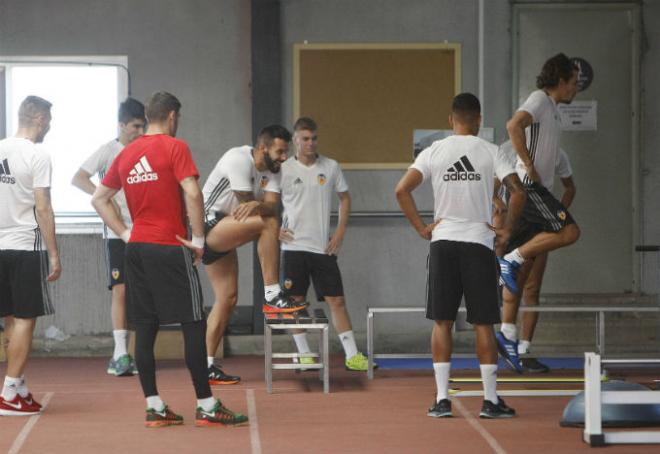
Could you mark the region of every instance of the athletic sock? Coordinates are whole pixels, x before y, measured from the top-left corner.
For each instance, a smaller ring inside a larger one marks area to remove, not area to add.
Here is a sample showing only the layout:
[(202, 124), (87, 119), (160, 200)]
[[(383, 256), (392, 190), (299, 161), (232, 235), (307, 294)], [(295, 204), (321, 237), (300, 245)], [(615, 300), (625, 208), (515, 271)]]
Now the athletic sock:
[(531, 344), (531, 342), (527, 340), (520, 340), (518, 346), (518, 353), (519, 355), (523, 355), (529, 353)]
[(17, 378), (6, 376), (4, 382), (4, 384), (1, 395), (4, 399), (10, 401), (14, 399), (18, 393), (18, 389), (21, 382), (21, 377)]
[(512, 251), (504, 256), (504, 259), (508, 261), (514, 263), (518, 263), (516, 264), (521, 265), (523, 264), (525, 260), (523, 256), (520, 253), (518, 248), (517, 248)]
[(488, 400), (494, 404), (499, 404), (499, 399), (497, 395), (497, 370), (498, 366), (495, 364), (484, 364), (480, 365), (480, 369), (482, 380), (484, 392), (484, 399)]
[(156, 396), (150, 396), (146, 398), (147, 406), (148, 409), (153, 409), (157, 411), (161, 411), (164, 409), (165, 405), (159, 395), (154, 395)]
[(18, 394), (22, 397), (25, 398), (29, 393), (29, 392), (24, 375), (23, 374), (20, 378), (20, 383), (17, 389)]
[(216, 404), (217, 400), (213, 396), (205, 398), (199, 399), (197, 399), (197, 406), (202, 408), (204, 411), (208, 412), (212, 411)]
[(447, 362), (440, 363), (433, 363), (434, 372), (437, 390), (436, 399), (436, 403), (443, 399), (448, 399), (448, 388), (450, 367), (451, 363)]
[(353, 330), (349, 330), (342, 333), (338, 334), (338, 336), (342, 344), (343, 348), (345, 352), (346, 359), (349, 359), (356, 355), (358, 352), (354, 335)]
[(114, 348), (113, 359), (118, 360), (122, 356), (127, 354), (127, 350), (128, 330), (113, 330), (114, 344), (115, 344)]
[(267, 285), (264, 286), (264, 290), (265, 298), (267, 302), (271, 302), (273, 300), (278, 296), (281, 291), (281, 288), (278, 282), (277, 284)]
[(505, 337), (509, 340), (515, 342), (517, 339), (517, 329), (515, 324), (509, 323), (502, 323), (500, 329), (500, 330)]
[(207, 356), (207, 364), (208, 368), (211, 368), (214, 364), (214, 359), (216, 359), (212, 356)]
[(307, 334), (305, 332), (301, 333), (293, 334), (293, 338), (297, 347), (299, 353), (311, 353), (311, 350), (309, 346), (307, 338)]

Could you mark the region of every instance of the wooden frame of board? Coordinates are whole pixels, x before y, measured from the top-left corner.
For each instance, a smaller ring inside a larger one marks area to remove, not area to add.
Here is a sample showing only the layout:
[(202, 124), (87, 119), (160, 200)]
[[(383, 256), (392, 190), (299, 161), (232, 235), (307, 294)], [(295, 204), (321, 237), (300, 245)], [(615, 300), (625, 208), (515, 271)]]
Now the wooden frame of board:
[(293, 73), (293, 121), (302, 115), (312, 117), (319, 125), (321, 140), (321, 152), (340, 162), (344, 169), (406, 169), (412, 161), (412, 135), (414, 129), (449, 129), (448, 118), (453, 97), (461, 91), (461, 46), (457, 43), (353, 44), (348, 44), (294, 44)]

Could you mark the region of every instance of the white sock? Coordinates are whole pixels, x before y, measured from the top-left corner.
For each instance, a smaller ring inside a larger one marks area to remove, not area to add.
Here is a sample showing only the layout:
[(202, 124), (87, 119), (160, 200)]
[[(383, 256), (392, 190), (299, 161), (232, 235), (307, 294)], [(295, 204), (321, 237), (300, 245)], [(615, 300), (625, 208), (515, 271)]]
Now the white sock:
[(515, 342), (517, 339), (517, 329), (515, 324), (509, 323), (502, 323), (500, 329), (500, 330), (508, 340)]
[(14, 399), (18, 393), (18, 389), (21, 383), (21, 377), (17, 378), (6, 376), (4, 381), (4, 385), (2, 390), (2, 394), (3, 399), (10, 401)]
[(504, 259), (508, 261), (514, 263), (518, 263), (516, 264), (521, 265), (523, 264), (525, 260), (520, 253), (518, 248), (517, 248), (512, 251), (504, 256)]
[(113, 359), (116, 360), (122, 356), (127, 354), (127, 350), (128, 332), (127, 330), (113, 330), (113, 334), (115, 347), (114, 348)]
[(26, 398), (29, 393), (29, 392), (24, 375), (23, 374), (20, 378), (20, 383), (17, 389), (17, 391), (20, 396)]
[(527, 340), (520, 340), (518, 346), (518, 353), (519, 355), (523, 355), (529, 353), (531, 344), (531, 342)]
[(353, 331), (349, 330), (342, 333), (338, 334), (338, 336), (342, 344), (343, 348), (345, 352), (346, 359), (350, 359), (358, 353), (358, 351)]
[(484, 364), (480, 365), (480, 369), (482, 380), (484, 392), (484, 399), (490, 401), (495, 404), (498, 404), (499, 400), (497, 393), (497, 370), (498, 366), (495, 364)]
[(197, 406), (202, 408), (204, 411), (209, 412), (215, 407), (217, 400), (212, 396), (207, 398), (201, 399), (197, 399)]
[(278, 296), (281, 291), (281, 288), (278, 282), (275, 284), (269, 285), (265, 285), (264, 288), (265, 297), (266, 301), (270, 302)]
[(147, 408), (153, 409), (157, 411), (161, 411), (164, 409), (165, 405), (159, 395), (154, 395), (156, 396), (150, 396), (146, 398), (147, 406)]
[(212, 356), (207, 356), (207, 364), (208, 368), (212, 367), (214, 364), (214, 359), (216, 359)]
[(299, 353), (311, 353), (311, 350), (308, 344), (307, 335), (304, 331), (303, 333), (301, 333), (293, 334), (293, 338), (297, 347)]
[(447, 362), (441, 363), (433, 363), (434, 372), (437, 390), (436, 403), (443, 399), (448, 399), (448, 388), (450, 367), (451, 363)]

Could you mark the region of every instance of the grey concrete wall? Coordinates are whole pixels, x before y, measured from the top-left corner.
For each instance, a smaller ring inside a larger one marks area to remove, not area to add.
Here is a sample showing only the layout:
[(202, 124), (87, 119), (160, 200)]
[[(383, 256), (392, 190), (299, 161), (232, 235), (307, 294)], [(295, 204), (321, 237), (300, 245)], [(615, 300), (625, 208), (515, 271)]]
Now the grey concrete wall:
[[(202, 184), (221, 155), (230, 147), (251, 142), (252, 130), (251, 119), (250, 2), (243, 0), (142, 0), (133, 2), (97, 0), (60, 0), (56, 2), (45, 0), (0, 0), (0, 56), (21, 56), (127, 55), (132, 79), (132, 95), (142, 100), (155, 91), (166, 90), (175, 94), (183, 104), (181, 121), (178, 136), (188, 142), (200, 171)], [(104, 290), (105, 276), (100, 237), (85, 235), (59, 235), (65, 271), (61, 280), (53, 286), (58, 314), (44, 319), (39, 326), (54, 325), (70, 334), (90, 334), (110, 331), (109, 308), (109, 292)], [(252, 304), (252, 245), (247, 245), (240, 251), (241, 283), (240, 304)], [(205, 301), (210, 305), (213, 300), (209, 285), (202, 270)]]
[[(660, 244), (660, 127), (660, 87), (658, 83), (658, 74), (660, 74), (660, 2), (648, 0), (643, 3), (643, 18), (644, 28), (641, 76), (642, 89), (641, 93), (642, 119), (641, 126), (642, 214), (642, 228), (641, 237), (644, 244)], [(656, 293), (660, 289), (659, 270), (660, 261), (656, 255), (647, 253), (643, 262), (642, 277), (643, 291)]]
[[(281, 0), (283, 69), (282, 90), (284, 106), (283, 118), (292, 121), (293, 65), (293, 44), (306, 41), (310, 43), (329, 43), (456, 42), (461, 44), (461, 90), (478, 93), (478, 1), (418, 0), (403, 2), (395, 0), (368, 0), (357, 2), (349, 0)], [(358, 333), (366, 330), (366, 306), (424, 306), (426, 258), (429, 245), (415, 233), (404, 218), (378, 217), (351, 220), (339, 261), (342, 271), (349, 308), (354, 328)], [(490, 0), (486, 3), (485, 96), (483, 100), (485, 115), (484, 126), (495, 127), (497, 138), (501, 141), (506, 133), (503, 127), (510, 112), (510, 6), (507, 0)], [(374, 211), (399, 212), (393, 189), (404, 170), (372, 171), (347, 170), (345, 174), (349, 184), (353, 211)], [(397, 320), (382, 320), (389, 329), (426, 333), (431, 326), (418, 316)], [(433, 209), (430, 185), (424, 185), (416, 195), (419, 210), (429, 211)], [(319, 125), (320, 150), (332, 156), (332, 150), (323, 150), (323, 125)]]

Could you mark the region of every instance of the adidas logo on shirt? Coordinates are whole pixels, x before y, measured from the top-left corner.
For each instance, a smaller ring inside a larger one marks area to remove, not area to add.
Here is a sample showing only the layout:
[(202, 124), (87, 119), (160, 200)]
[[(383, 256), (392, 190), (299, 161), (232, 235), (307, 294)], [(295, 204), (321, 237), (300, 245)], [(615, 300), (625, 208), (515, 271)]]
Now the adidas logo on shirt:
[(465, 154), (451, 167), (447, 169), (447, 173), (443, 177), (444, 181), (481, 181), (481, 175), (477, 173)]
[(11, 174), (8, 163), (8, 159), (4, 159), (0, 164), (0, 183), (9, 184), (15, 184), (16, 182), (15, 177), (11, 176)]
[(152, 181), (158, 180), (158, 174), (153, 171), (146, 157), (147, 156), (143, 156), (130, 172), (127, 178), (127, 184), (134, 184), (143, 182)]

